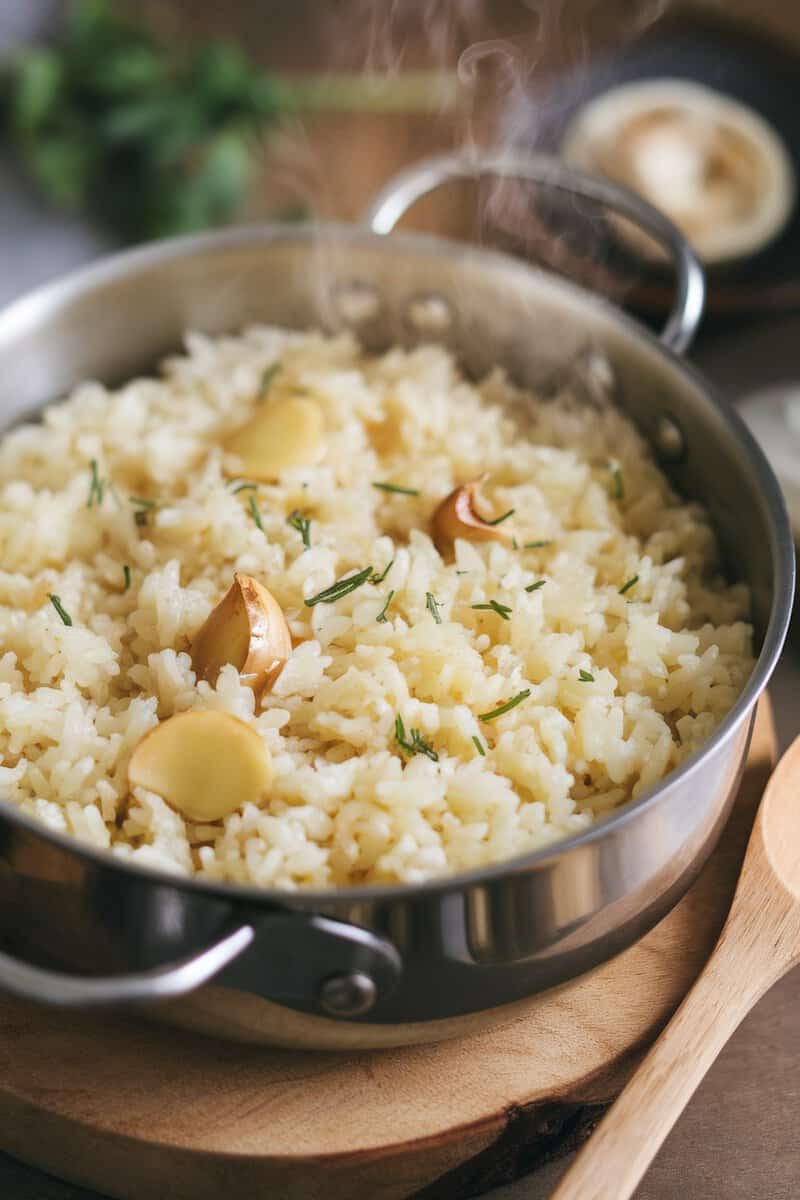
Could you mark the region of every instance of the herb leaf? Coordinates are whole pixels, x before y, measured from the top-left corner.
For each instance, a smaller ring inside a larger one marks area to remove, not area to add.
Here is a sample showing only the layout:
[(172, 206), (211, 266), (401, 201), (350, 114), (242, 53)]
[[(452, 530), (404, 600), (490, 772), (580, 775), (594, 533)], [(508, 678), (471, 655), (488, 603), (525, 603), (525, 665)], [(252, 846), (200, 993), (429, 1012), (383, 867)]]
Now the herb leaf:
[(134, 519), (137, 526), (142, 527), (147, 526), (148, 517), (148, 513), (156, 508), (156, 502), (145, 498), (133, 496), (129, 496), (129, 502), (135, 506)]
[(231, 494), (234, 495), (238, 494), (246, 490), (256, 491), (259, 485), (257, 483), (248, 481), (242, 481), (231, 489)]
[(282, 87), (260, 69), (238, 47), (218, 39), (199, 41), (190, 49), (149, 32), (140, 19), (123, 15), (111, 0), (77, 0), (69, 6), (57, 43), (22, 49), (3, 62), (2, 109), (3, 141), (11, 143), (48, 198), (70, 211), (85, 210), (110, 225), (118, 237), (135, 242), (208, 227), (230, 219), (247, 189), (260, 140), (257, 136), (289, 103)]
[(376, 621), (380, 623), (385, 623), (387, 620), (387, 612), (394, 596), (396, 594), (394, 590), (391, 590), (388, 594), (385, 604), (376, 618)]
[(255, 495), (251, 493), (248, 499), (248, 506), (252, 517), (258, 529), (262, 532), (264, 532), (263, 522), (261, 516), (256, 500)]
[(497, 526), (505, 521), (515, 513), (516, 509), (512, 508), (500, 516), (490, 521), (485, 523), (492, 526)]
[(546, 547), (552, 545), (552, 540), (538, 540), (525, 543), (524, 542), (523, 549), (530, 549)]
[(340, 579), (316, 595), (305, 600), (304, 605), (312, 607), (320, 603), (333, 603), (356, 589), (369, 580), (373, 570), (371, 565), (354, 574)]
[(525, 587), (525, 592), (530, 593), (534, 592), (544, 586), (547, 581), (545, 579), (541, 579)]
[(582, 682), (594, 682), (594, 675), (582, 668), (579, 671), (579, 680)]
[(637, 574), (632, 577), (622, 586), (618, 590), (618, 594), (623, 595), (633, 588), (639, 580), (639, 575)]
[(419, 491), (415, 489), (410, 488), (385, 482), (379, 482), (373, 481), (372, 487), (385, 492), (411, 496), (419, 496)]
[(278, 361), (269, 366), (263, 371), (260, 382), (258, 400), (262, 401), (266, 398), (273, 383), (276, 377), (282, 371), (282, 364)]
[(426, 606), (428, 610), (437, 624), (441, 624), (442, 620), (439, 609), (439, 603), (431, 592), (426, 592)]
[(97, 460), (93, 458), (90, 462), (91, 476), (87, 507), (90, 508), (96, 503), (99, 508), (102, 505), (105, 487), (105, 481), (99, 477), (98, 466)]
[(310, 530), (311, 520), (305, 517), (297, 510), (291, 513), (287, 519), (287, 523), (300, 534), (305, 548), (309, 549), (311, 545), (310, 536)]
[(486, 756), (486, 750), (479, 738), (473, 735), (472, 740), (479, 754), (484, 757)]
[(123, 591), (127, 592), (131, 585), (131, 567), (126, 563), (123, 567), (124, 586)]
[(393, 557), (381, 573), (374, 573), (369, 581), (375, 585), (379, 584), (385, 580), (395, 560)]
[(400, 747), (409, 755), (422, 754), (434, 762), (439, 762), (438, 754), (423, 736), (418, 729), (412, 728), (407, 737), (402, 717), (397, 713), (395, 720), (395, 738)]
[(62, 622), (66, 626), (73, 626), (73, 619), (63, 606), (59, 596), (51, 593), (48, 597), (59, 616)]
[(618, 500), (624, 499), (625, 493), (624, 481), (621, 467), (617, 464), (612, 464), (608, 467), (611, 472), (614, 486), (613, 497)]
[(531, 695), (531, 688), (527, 688), (517, 694), (508, 701), (491, 711), (483, 714), (479, 714), (479, 720), (486, 722), (490, 721), (506, 713), (514, 708)]
[(472, 610), (489, 611), (493, 611), (504, 620), (509, 620), (512, 612), (512, 608), (493, 599), (488, 602), (475, 604), (470, 606)]

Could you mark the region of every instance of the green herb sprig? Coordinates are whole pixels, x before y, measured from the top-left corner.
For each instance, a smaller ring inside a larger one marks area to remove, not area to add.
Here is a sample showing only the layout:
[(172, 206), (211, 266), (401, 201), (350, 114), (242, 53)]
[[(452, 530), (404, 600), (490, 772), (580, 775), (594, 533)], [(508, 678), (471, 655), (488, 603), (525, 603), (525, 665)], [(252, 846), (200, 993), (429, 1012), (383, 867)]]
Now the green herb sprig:
[(123, 573), (124, 585), (123, 592), (127, 592), (131, 586), (131, 569), (130, 565), (126, 564), (123, 567)]
[(547, 547), (553, 544), (551, 540), (537, 540), (529, 542), (523, 544), (523, 549), (534, 549)]
[(282, 90), (233, 44), (216, 39), (186, 49), (182, 42), (169, 43), (123, 15), (113, 0), (80, 0), (67, 6), (64, 29), (58, 43), (25, 48), (3, 63), (0, 81), (0, 133), (47, 196), (63, 209), (91, 213), (125, 240), (136, 241), (203, 229), (229, 219), (241, 203), (258, 157), (261, 133), (288, 104)]
[(399, 746), (407, 753), (411, 755), (422, 754), (434, 762), (439, 762), (439, 755), (423, 736), (418, 729), (412, 728), (407, 736), (402, 717), (398, 714), (395, 719), (395, 738)]
[(493, 599), (485, 603), (481, 603), (470, 605), (471, 609), (481, 611), (493, 611), (504, 620), (508, 621), (513, 610), (512, 608)]
[(625, 490), (623, 474), (621, 467), (617, 464), (611, 464), (608, 469), (611, 471), (613, 483), (613, 490), (612, 494), (614, 499), (620, 501), (625, 498)]
[(333, 603), (357, 589), (369, 580), (373, 570), (371, 565), (351, 575), (340, 579), (316, 595), (305, 600), (304, 604), (309, 607), (322, 603), (328, 604)]
[(526, 586), (524, 590), (527, 593), (531, 593), (536, 591), (543, 587), (547, 581), (545, 579), (541, 579), (531, 584)]
[(521, 691), (509, 700), (495, 709), (483, 714), (479, 714), (479, 720), (486, 722), (491, 721), (505, 714), (513, 709), (530, 696), (531, 690), (528, 688)]
[(258, 398), (261, 402), (266, 399), (274, 381), (281, 372), (283, 368), (281, 362), (275, 362), (266, 368), (261, 375)]
[(287, 523), (301, 535), (302, 541), (305, 549), (309, 549), (311, 546), (310, 534), (311, 520), (305, 517), (297, 510), (291, 513), (287, 519)]
[(255, 496), (252, 492), (248, 498), (248, 507), (253, 520), (258, 529), (263, 533), (264, 529), (262, 518)]
[(385, 492), (409, 496), (419, 496), (420, 492), (418, 490), (385, 482), (372, 481), (372, 487)]
[(634, 587), (639, 582), (639, 575), (636, 574), (625, 582), (618, 590), (618, 595), (624, 595)]
[(386, 578), (395, 560), (393, 556), (382, 572), (373, 574), (370, 581), (373, 585), (377, 585), (383, 582)]
[(480, 756), (485, 757), (486, 755), (486, 750), (482, 742), (477, 736), (473, 736), (472, 740)]
[(95, 504), (99, 507), (102, 505), (106, 483), (99, 475), (97, 460), (93, 458), (90, 462), (90, 466), (91, 474), (89, 492), (87, 502), (87, 507), (92, 508)]
[(60, 618), (62, 622), (65, 626), (72, 626), (73, 622), (72, 618), (63, 605), (59, 596), (55, 594), (49, 593), (48, 597)]
[(391, 590), (388, 594), (386, 601), (380, 612), (376, 617), (376, 621), (380, 623), (385, 623), (388, 619), (387, 615), (389, 607), (395, 595), (395, 591)]
[(582, 682), (594, 682), (595, 680), (594, 675), (582, 668), (579, 671), (579, 680)]
[(504, 522), (515, 514), (516, 509), (512, 508), (498, 517), (486, 522), (485, 523), (491, 526), (497, 526)]
[(442, 618), (440, 612), (439, 603), (435, 597), (431, 592), (426, 592), (426, 606), (436, 624), (442, 624)]
[(134, 519), (137, 526), (142, 527), (147, 525), (148, 515), (151, 511), (155, 510), (157, 506), (155, 501), (137, 496), (129, 496), (129, 502), (135, 507)]

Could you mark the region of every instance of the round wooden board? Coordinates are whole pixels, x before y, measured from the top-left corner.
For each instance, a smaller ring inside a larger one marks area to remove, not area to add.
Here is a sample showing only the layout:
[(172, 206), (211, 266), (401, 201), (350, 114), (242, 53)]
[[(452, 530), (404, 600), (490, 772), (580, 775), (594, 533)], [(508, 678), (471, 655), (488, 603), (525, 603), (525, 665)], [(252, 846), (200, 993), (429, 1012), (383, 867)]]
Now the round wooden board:
[(223, 1042), (120, 1015), (63, 1013), (4, 998), (0, 1002), (0, 1147), (58, 1176), (125, 1200), (217, 1200), (221, 1195), (276, 1200), (401, 1200), (462, 1200), (528, 1171), (584, 1136), (679, 1002), (712, 948), (728, 907), (756, 807), (775, 754), (774, 729), (766, 701), (761, 704), (742, 788), (719, 848), (685, 899), (644, 940), (587, 976), (539, 998), (496, 1029), (456, 1041), (405, 1049), (339, 1054), (270, 1049)]

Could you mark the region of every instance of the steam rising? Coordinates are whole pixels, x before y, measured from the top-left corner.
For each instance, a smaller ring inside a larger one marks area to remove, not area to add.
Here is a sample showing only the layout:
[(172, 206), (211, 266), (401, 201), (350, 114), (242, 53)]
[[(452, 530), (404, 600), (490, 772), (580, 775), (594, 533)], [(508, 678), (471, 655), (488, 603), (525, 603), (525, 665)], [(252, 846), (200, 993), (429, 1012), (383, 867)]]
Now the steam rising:
[[(318, 8), (330, 72), (359, 71), (391, 79), (409, 71), (446, 71), (458, 74), (460, 100), (457, 111), (430, 112), (417, 139), (418, 126), (399, 114), (394, 125), (377, 127), (368, 117), (350, 116), (340, 141), (335, 123), (329, 145), (314, 147), (299, 120), (279, 134), (280, 144), (270, 146), (269, 171), (274, 186), (292, 203), (325, 220), (333, 215), (357, 220), (370, 196), (334, 193), (327, 164), (336, 156), (336, 179), (341, 182), (340, 159), (360, 160), (360, 168), (352, 173), (364, 187), (364, 175), (380, 173), (365, 186), (382, 187), (389, 175), (412, 162), (415, 156), (450, 149), (470, 155), (536, 146), (544, 141), (564, 102), (564, 91), (548, 85), (561, 72), (569, 72), (575, 85), (595, 52), (632, 41), (664, 16), (671, 0), (519, 0), (499, 6), (490, 0), (351, 0)], [(607, 292), (619, 292), (619, 280), (604, 268), (610, 235), (597, 210), (580, 201), (558, 199), (511, 179), (485, 178), (469, 197), (469, 208), (476, 216), (468, 235), (528, 255)], [(330, 238), (318, 238), (321, 274), (330, 278), (331, 261), (344, 253)], [(437, 229), (452, 236), (465, 236), (464, 229), (447, 228), (450, 212), (443, 199)]]

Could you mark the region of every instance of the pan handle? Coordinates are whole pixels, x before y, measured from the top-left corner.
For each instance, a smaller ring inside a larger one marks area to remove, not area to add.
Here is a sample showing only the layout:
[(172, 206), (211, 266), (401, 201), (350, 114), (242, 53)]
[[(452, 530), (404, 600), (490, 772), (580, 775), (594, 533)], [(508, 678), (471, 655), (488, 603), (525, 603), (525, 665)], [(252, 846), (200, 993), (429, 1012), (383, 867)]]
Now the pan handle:
[(73, 975), (28, 964), (0, 951), (0, 989), (14, 995), (52, 1006), (69, 1007), (95, 1006), (168, 999), (186, 994), (208, 982), (243, 952), (255, 938), (255, 929), (249, 925), (243, 925), (200, 953), (163, 967), (116, 976), (98, 977)]
[(364, 216), (364, 221), (374, 233), (389, 234), (408, 209), (419, 199), (448, 181), (491, 175), (525, 180), (592, 200), (630, 219), (667, 248), (674, 263), (677, 280), (674, 307), (660, 336), (662, 342), (676, 353), (683, 353), (692, 342), (703, 313), (705, 290), (703, 269), (684, 236), (672, 222), (653, 206), (628, 189), (571, 167), (554, 156), (515, 151), (499, 153), (441, 155), (424, 160), (397, 174), (375, 197)]

